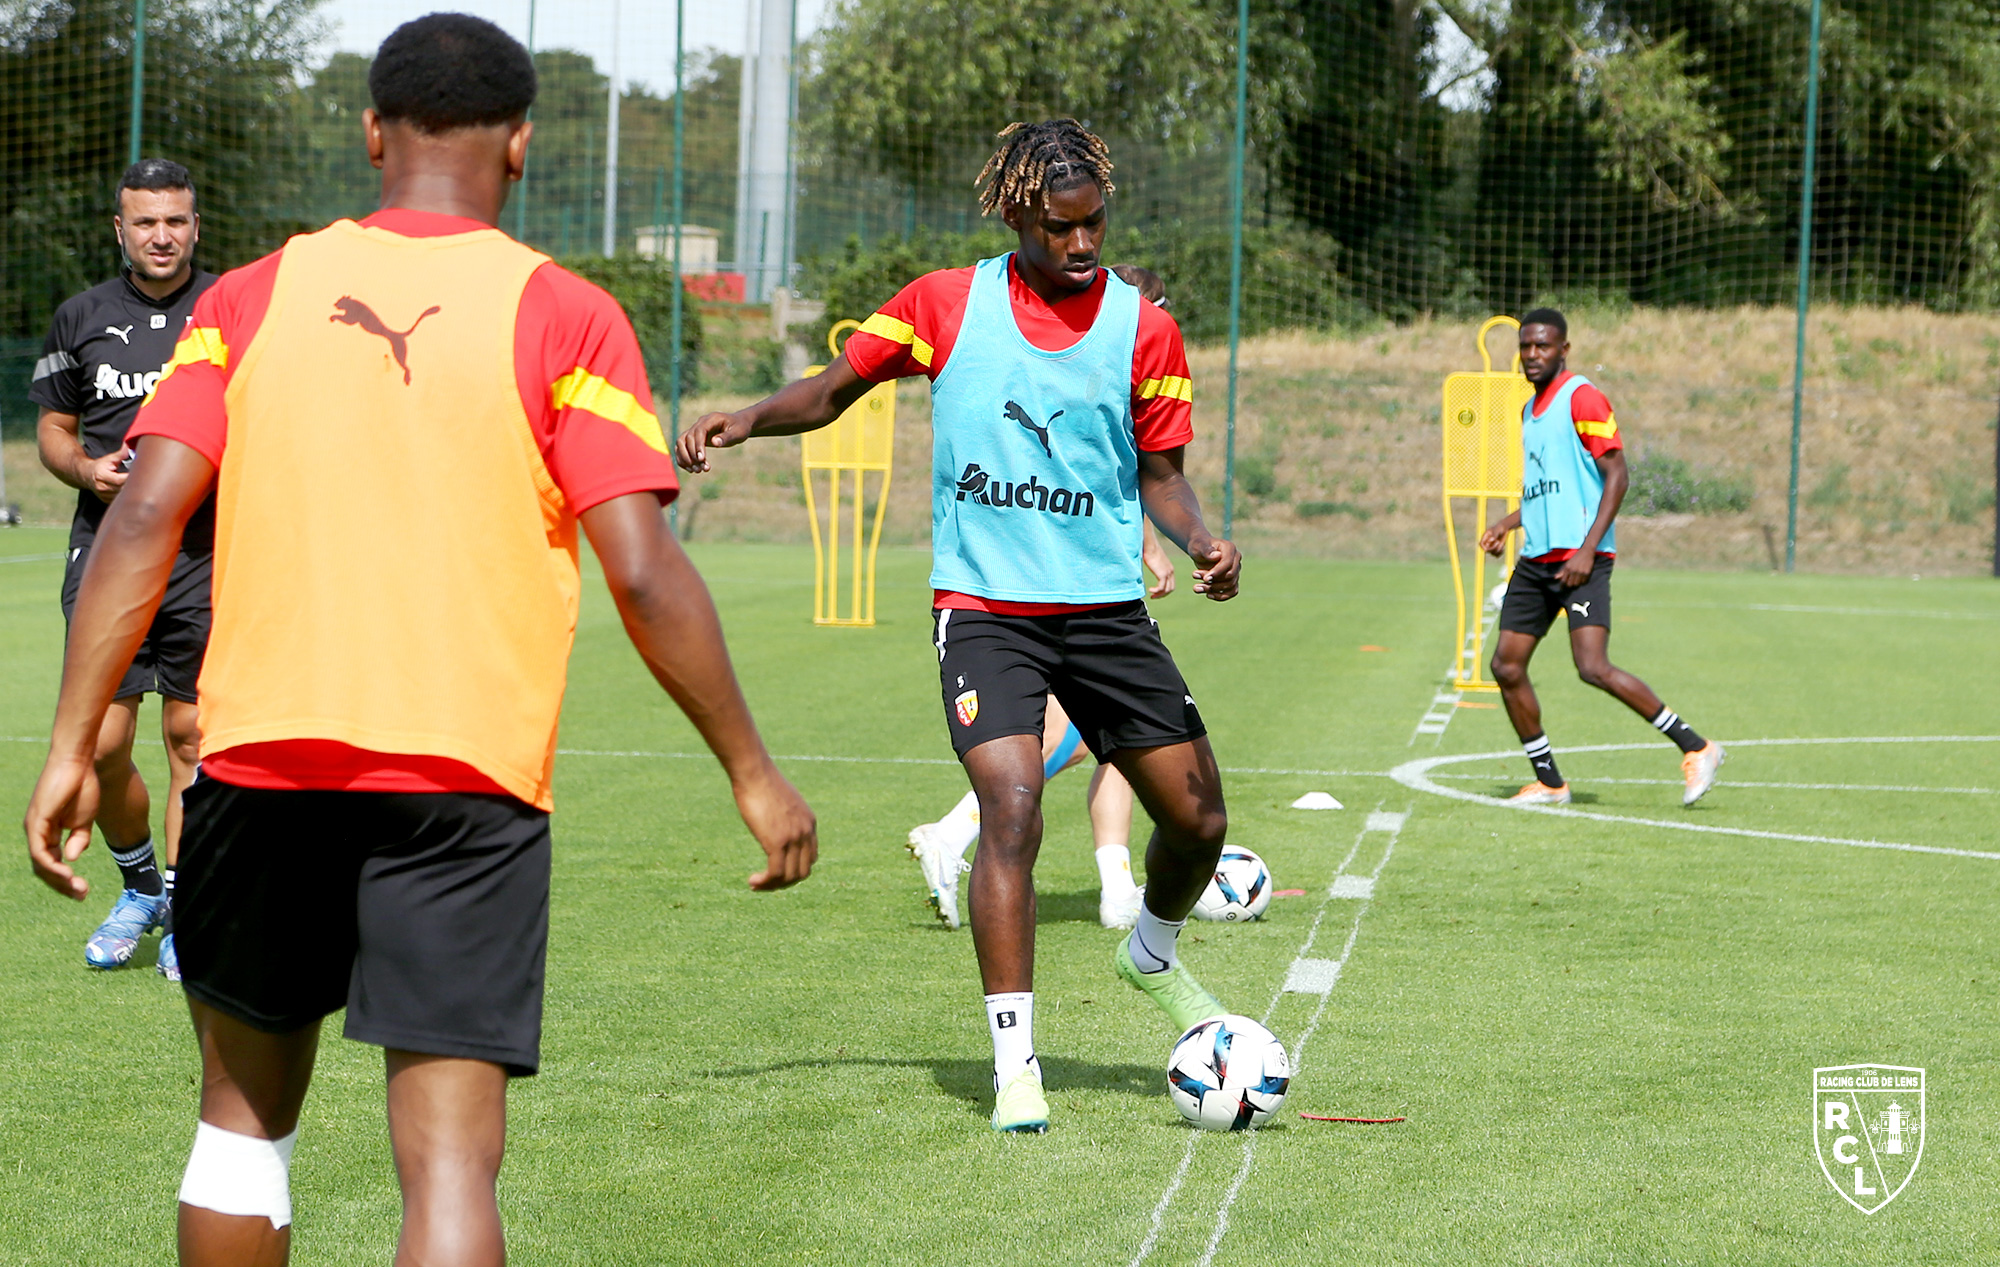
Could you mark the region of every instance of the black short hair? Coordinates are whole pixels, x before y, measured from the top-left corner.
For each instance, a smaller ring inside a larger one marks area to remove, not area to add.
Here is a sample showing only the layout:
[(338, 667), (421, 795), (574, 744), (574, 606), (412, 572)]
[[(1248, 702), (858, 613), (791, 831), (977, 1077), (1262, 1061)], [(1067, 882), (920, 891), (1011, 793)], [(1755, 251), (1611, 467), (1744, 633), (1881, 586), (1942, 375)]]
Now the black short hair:
[(1122, 280), (1140, 291), (1142, 299), (1164, 309), (1168, 306), (1164, 281), (1150, 269), (1130, 264), (1118, 264), (1110, 270)]
[(1531, 324), (1546, 324), (1556, 329), (1560, 338), (1567, 340), (1567, 324), (1564, 315), (1556, 309), (1544, 307), (1530, 311), (1521, 318), (1520, 324), (1524, 327)]
[(405, 122), (429, 134), (523, 119), (536, 97), (537, 79), (531, 56), (521, 44), (496, 25), (484, 19), (461, 13), (432, 13), (401, 25), (383, 41), (371, 66), (367, 80), (373, 104), (382, 120)]
[(190, 172), (180, 164), (163, 158), (147, 158), (130, 165), (124, 172), (114, 191), (114, 212), (122, 217), (123, 210), (122, 195), (125, 190), (186, 190), (194, 199), (195, 189)]

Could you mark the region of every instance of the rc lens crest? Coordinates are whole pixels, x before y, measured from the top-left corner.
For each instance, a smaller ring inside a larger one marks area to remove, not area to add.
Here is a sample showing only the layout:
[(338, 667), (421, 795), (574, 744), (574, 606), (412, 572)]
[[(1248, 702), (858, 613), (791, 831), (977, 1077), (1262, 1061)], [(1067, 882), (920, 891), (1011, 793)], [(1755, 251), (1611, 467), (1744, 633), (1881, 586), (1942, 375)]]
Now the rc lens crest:
[(1899, 1195), (1915, 1173), (1922, 1154), (1926, 1125), (1925, 1069), (1863, 1063), (1814, 1070), (1814, 1145), (1825, 1177), (1845, 1200), (1866, 1214), (1875, 1213)]
[(967, 690), (957, 696), (954, 702), (957, 717), (961, 725), (969, 727), (975, 720), (979, 711), (979, 698), (976, 690)]

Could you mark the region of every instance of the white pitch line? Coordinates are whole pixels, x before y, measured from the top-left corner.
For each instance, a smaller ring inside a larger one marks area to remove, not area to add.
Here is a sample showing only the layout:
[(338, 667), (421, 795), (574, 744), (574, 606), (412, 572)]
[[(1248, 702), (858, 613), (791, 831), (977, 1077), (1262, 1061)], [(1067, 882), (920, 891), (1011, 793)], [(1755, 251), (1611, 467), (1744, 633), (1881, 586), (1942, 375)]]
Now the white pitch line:
[[(1290, 1059), (1295, 1072), (1300, 1066), (1303, 1051), (1327, 1012), (1334, 983), (1352, 955), (1364, 917), (1373, 901), (1363, 901), (1356, 911), (1349, 933), (1338, 959), (1332, 961), (1331, 979), (1321, 993), (1318, 1007), (1291, 1050)], [(1250, 1173), (1254, 1159), (1256, 1131), (1245, 1135), (1243, 1161), (1218, 1209), (1214, 1228), (1196, 1267), (1209, 1267), (1227, 1231), (1230, 1212)], [(1364, 838), (1372, 832), (1389, 835), (1381, 856), (1368, 877), (1371, 888), (1389, 862), (1410, 812), (1384, 812), (1372, 811), (1347, 858), (1351, 860)], [(1282, 983), (1261, 1019), (1267, 1025), (1286, 989)], [(1316, 916), (1312, 931), (1293, 962), (1294, 968), (1303, 960), (1320, 921)], [(1333, 896), (1331, 884), (1321, 905), (1320, 916)]]
[[(2000, 789), (1971, 787), (1938, 787), (1926, 786), (1744, 781), (1718, 779), (1714, 785), (1718, 788), (1752, 788), (1790, 790), (1819, 790), (2000, 795)], [(1581, 781), (1590, 784), (1618, 784), (1683, 787), (1683, 779), (1612, 778), (1592, 776)], [(1433, 773), (1431, 778), (1467, 781), (1491, 781), (1493, 776), (1474, 774), (1451, 774)]]
[[(1945, 855), (2000, 861), (2000, 853), (1945, 847), (1722, 826), (1599, 813), (1560, 806), (1526, 806), (1445, 786), (1435, 781), (1429, 773), (1437, 766), (1473, 761), (1509, 759), (1516, 755), (1511, 751), (1418, 759), (1396, 767), (1389, 774), (1403, 785), (1449, 799), (1517, 811), (1611, 823), (1643, 825), (1694, 833)], [(1839, 744), (1976, 743), (2000, 742), (2000, 736), (1881, 736), (1873, 737), (1729, 740), (1724, 747), (1779, 746)], [(1656, 744), (1605, 744), (1556, 749), (1560, 754), (1648, 749)]]

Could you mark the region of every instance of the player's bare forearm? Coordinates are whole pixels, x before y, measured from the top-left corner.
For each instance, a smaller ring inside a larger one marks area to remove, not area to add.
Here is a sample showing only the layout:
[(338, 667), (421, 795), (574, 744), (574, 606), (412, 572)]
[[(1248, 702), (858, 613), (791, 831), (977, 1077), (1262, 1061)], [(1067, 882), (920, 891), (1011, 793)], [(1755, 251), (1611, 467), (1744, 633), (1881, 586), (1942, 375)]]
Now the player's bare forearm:
[(1236, 596), (1242, 556), (1233, 543), (1212, 537), (1203, 520), (1197, 495), (1184, 476), (1184, 448), (1177, 447), (1169, 450), (1139, 453), (1139, 492), (1144, 511), (1161, 533), (1187, 553), (1195, 563), (1193, 591), (1220, 602)]
[(89, 458), (80, 441), (80, 422), (77, 416), (44, 409), (39, 415), (37, 429), (38, 456), (45, 468), (61, 482), (72, 488), (89, 489), (103, 497), (103, 485), (108, 479), (113, 490), (124, 481), (124, 474), (107, 469), (100, 478), (99, 466), (115, 467), (117, 461), (101, 462)]
[(211, 489), (216, 471), (198, 451), (176, 441), (158, 437), (146, 440), (145, 461), (136, 463), (122, 495), (112, 504), (96, 534), (69, 627), (62, 684), (52, 739), (52, 752), (93, 753), (98, 727), (118, 684), (144, 638), (167, 584), (186, 524)]
[(1519, 528), (1521, 521), (1519, 509), (1510, 512), (1501, 519), (1488, 527), (1480, 538), (1480, 548), (1487, 553), (1496, 557), (1500, 555), (1507, 535)]
[(664, 524), (655, 496), (643, 493), (617, 498), (583, 512), (582, 524), (605, 569), (606, 579), (630, 638), (649, 669), (702, 734), (732, 779), (752, 776), (770, 760), (740, 692), (713, 603), (703, 580)]
[(651, 672), (697, 729), (728, 774), (740, 812), (769, 859), (769, 866), (749, 879), (753, 888), (781, 888), (807, 877), (816, 858), (816, 823), (809, 808), (775, 766), (758, 732), (731, 665), (718, 616), (703, 580), (668, 529), (652, 494), (641, 493), (613, 499), (585, 511), (581, 521), (600, 560), (629, 637)]
[(708, 471), (707, 449), (732, 447), (752, 438), (798, 434), (829, 425), (874, 385), (857, 374), (843, 356), (818, 375), (796, 380), (762, 401), (732, 413), (711, 413), (703, 416), (678, 439), (674, 458), (683, 469), (693, 472)]
[(113, 503), (97, 533), (71, 618), (64, 667), (48, 758), (32, 794), (24, 822), (31, 863), (39, 878), (61, 893), (81, 900), (90, 886), (70, 866), (88, 844), (98, 796), (92, 769), (97, 737), (105, 711), (149, 627), (168, 581), (186, 523), (207, 495), (216, 472), (198, 452), (173, 440), (152, 438), (123, 495)]

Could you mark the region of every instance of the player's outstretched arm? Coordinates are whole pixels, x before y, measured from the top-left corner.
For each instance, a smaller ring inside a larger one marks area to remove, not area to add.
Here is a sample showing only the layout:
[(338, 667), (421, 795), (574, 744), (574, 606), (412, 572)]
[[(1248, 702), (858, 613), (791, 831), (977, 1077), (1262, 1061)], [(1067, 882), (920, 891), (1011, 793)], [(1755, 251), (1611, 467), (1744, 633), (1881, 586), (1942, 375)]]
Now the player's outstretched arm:
[(706, 449), (732, 447), (754, 437), (798, 434), (828, 425), (875, 385), (860, 377), (842, 355), (818, 375), (793, 381), (763, 401), (732, 413), (713, 412), (703, 416), (679, 438), (675, 452), (676, 461), (685, 471), (702, 472), (709, 470)]
[(702, 735), (727, 772), (742, 818), (767, 855), (768, 867), (748, 877), (752, 889), (769, 890), (790, 886), (809, 875), (817, 856), (816, 820), (807, 803), (777, 769), (763, 743), (734, 676), (716, 611), (701, 577), (667, 528), (656, 498), (648, 492), (610, 499), (583, 512), (580, 520), (600, 561), (629, 637), (648, 667)]
[(1492, 556), (1497, 557), (1501, 555), (1506, 537), (1520, 526), (1521, 518), (1519, 509), (1510, 512), (1488, 527), (1480, 538), (1479, 545), (1482, 550)]
[(1186, 552), (1196, 565), (1193, 571), (1193, 591), (1218, 602), (1237, 596), (1242, 554), (1231, 542), (1212, 537), (1204, 524), (1197, 496), (1183, 474), (1184, 447), (1139, 454), (1139, 489), (1144, 512), (1165, 536)]
[(163, 436), (142, 440), (143, 454), (97, 532), (71, 620), (62, 681), (48, 757), (23, 819), (30, 859), (37, 876), (58, 892), (81, 901), (90, 886), (71, 866), (88, 845), (98, 798), (93, 765), (96, 739), (106, 709), (152, 621), (167, 584), (186, 522), (205, 499), (216, 471), (197, 450)]

